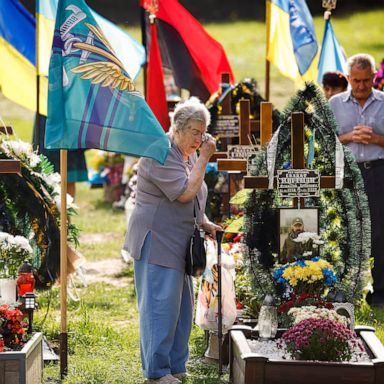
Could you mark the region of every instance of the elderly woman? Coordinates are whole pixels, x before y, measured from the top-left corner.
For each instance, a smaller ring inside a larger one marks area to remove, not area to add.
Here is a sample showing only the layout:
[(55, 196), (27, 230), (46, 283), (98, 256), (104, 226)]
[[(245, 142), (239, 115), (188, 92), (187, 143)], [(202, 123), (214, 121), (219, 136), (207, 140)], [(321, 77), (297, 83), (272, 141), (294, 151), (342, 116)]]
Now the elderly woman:
[[(213, 238), (221, 228), (207, 219), (204, 213), (207, 194), (207, 188), (204, 182), (205, 168), (216, 148), (214, 139), (205, 133), (210, 120), (209, 110), (195, 97), (178, 104), (175, 109), (169, 134), (170, 150), (164, 166), (150, 158), (142, 158), (138, 164), (136, 202), (129, 224), (124, 247), (134, 259), (135, 277), (135, 285), (137, 294), (140, 320), (140, 342), (142, 365), (144, 374), (151, 382), (162, 383), (179, 383), (186, 375), (186, 364), (189, 352), (188, 341), (192, 325), (194, 300), (192, 278), (185, 274), (185, 260), (187, 245), (193, 233), (195, 213), (201, 228)], [(195, 153), (199, 148), (199, 156)]]

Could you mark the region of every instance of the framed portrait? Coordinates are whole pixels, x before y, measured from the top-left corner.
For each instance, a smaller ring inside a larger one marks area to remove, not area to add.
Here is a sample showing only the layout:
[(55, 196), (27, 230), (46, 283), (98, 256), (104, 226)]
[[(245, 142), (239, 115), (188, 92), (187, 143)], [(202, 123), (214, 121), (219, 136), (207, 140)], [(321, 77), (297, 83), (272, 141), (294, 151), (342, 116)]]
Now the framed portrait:
[[(279, 259), (280, 263), (292, 262), (297, 255), (293, 254), (299, 252), (296, 248), (296, 250), (291, 249), (296, 245), (289, 239), (295, 238), (301, 232), (311, 232), (319, 234), (319, 212), (318, 208), (304, 208), (300, 209), (290, 208), (279, 208), (279, 221), (278, 219), (279, 226), (278, 230), (279, 236), (278, 235), (279, 242)], [(299, 251), (303, 253), (303, 250)]]

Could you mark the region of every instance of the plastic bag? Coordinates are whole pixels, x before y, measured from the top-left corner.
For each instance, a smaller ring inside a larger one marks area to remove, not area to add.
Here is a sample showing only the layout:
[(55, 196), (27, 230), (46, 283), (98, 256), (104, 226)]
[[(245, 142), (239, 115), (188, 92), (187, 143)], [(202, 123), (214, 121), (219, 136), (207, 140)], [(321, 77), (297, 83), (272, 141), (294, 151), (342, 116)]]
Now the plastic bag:
[[(213, 241), (208, 241), (207, 250), (207, 266), (200, 280), (200, 284), (198, 292), (198, 297), (196, 309), (195, 322), (199, 327), (205, 330), (217, 331), (218, 327), (218, 297), (217, 299), (218, 288), (217, 244)], [(234, 282), (234, 270), (235, 264), (232, 258), (226, 254), (222, 254), (221, 266), (222, 286), (222, 319), (223, 333), (227, 332), (234, 323), (237, 315)]]

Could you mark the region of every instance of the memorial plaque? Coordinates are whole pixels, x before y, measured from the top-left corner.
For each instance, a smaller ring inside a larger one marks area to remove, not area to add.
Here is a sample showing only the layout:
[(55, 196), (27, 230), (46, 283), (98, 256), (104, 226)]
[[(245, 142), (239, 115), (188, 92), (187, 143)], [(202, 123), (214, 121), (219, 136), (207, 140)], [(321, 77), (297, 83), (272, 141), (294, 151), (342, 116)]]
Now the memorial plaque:
[(250, 155), (255, 155), (258, 150), (257, 146), (251, 145), (228, 145), (227, 150), (227, 158), (230, 159), (247, 159)]
[(218, 115), (215, 125), (213, 129), (213, 134), (222, 137), (237, 137), (239, 134), (239, 116), (235, 115)]
[(318, 170), (300, 169), (291, 169), (287, 170), (277, 170), (277, 183), (278, 193), (280, 197), (319, 197), (320, 185), (320, 176)]

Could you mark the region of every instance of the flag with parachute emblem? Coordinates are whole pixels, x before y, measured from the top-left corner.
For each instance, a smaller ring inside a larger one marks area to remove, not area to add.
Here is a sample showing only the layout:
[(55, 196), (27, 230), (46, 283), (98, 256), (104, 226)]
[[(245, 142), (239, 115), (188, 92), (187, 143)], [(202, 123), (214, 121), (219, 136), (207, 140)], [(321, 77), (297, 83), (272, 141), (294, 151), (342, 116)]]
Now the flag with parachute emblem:
[(45, 138), (45, 148), (50, 149), (63, 149), (96, 148), (136, 156), (152, 157), (163, 164), (168, 153), (169, 142), (162, 128), (143, 98), (135, 89), (133, 82), (84, 1), (80, 0), (64, 0), (59, 2), (58, 6), (49, 72), (48, 117)]
[[(133, 80), (136, 78), (142, 66), (145, 62), (145, 48), (135, 40), (127, 33), (116, 25), (103, 17), (89, 7), (88, 8), (113, 48), (116, 55), (124, 65), (124, 67)], [(38, 29), (38, 52), (39, 74), (48, 76), (49, 62), (54, 32), (57, 8), (59, 0), (37, 0), (36, 16)]]

